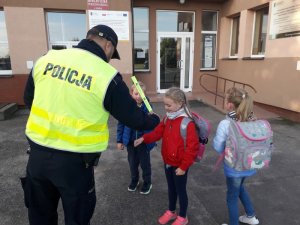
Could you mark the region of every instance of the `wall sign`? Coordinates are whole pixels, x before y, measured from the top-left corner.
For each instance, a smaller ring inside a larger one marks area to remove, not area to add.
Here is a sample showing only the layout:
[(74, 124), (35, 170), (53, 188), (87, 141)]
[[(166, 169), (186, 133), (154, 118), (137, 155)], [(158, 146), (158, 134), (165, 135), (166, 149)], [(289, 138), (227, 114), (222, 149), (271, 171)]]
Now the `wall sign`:
[(97, 25), (102, 24), (109, 26), (115, 31), (118, 36), (118, 39), (121, 40), (125, 41), (129, 41), (129, 13), (126, 11), (114, 11), (94, 10), (90, 10), (88, 11), (89, 17), (89, 28), (91, 28)]
[(107, 10), (109, 9), (108, 0), (87, 0), (88, 8), (88, 10)]
[(271, 39), (283, 38), (287, 37), (298, 36), (300, 35), (300, 0), (274, 0), (271, 4), (270, 38)]

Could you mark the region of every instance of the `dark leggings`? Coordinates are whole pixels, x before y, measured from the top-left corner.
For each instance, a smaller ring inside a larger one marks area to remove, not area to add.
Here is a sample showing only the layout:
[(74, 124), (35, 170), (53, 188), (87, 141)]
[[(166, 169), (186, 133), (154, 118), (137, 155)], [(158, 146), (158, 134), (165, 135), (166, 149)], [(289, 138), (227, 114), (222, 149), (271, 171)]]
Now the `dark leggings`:
[(186, 216), (188, 204), (188, 198), (186, 189), (187, 179), (188, 169), (185, 174), (181, 176), (177, 176), (175, 172), (175, 170), (178, 168), (167, 165), (165, 165), (165, 172), (168, 185), (169, 208), (170, 211), (175, 211), (176, 207), (177, 197), (179, 198), (179, 203), (180, 207), (179, 216), (184, 217), (185, 219)]

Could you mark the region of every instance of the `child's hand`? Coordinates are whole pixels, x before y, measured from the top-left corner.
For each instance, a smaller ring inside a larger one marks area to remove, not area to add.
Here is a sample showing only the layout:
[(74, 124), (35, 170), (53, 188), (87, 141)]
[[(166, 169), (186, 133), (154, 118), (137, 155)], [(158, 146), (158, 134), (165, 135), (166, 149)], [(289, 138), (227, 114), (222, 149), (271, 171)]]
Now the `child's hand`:
[(134, 143), (134, 147), (136, 147), (142, 143), (143, 143), (144, 139), (143, 137), (140, 138), (135, 140)]
[(178, 167), (175, 171), (176, 175), (179, 176), (186, 174), (185, 173), (185, 171), (179, 168)]
[(117, 143), (117, 149), (120, 150), (124, 150), (124, 144), (122, 143)]

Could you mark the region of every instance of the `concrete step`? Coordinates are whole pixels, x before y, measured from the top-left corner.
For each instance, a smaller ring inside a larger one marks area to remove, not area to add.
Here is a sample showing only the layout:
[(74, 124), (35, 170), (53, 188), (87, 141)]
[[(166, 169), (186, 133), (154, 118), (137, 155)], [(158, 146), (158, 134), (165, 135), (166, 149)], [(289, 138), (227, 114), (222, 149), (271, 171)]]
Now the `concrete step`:
[(0, 106), (0, 121), (5, 120), (11, 117), (18, 109), (18, 107), (16, 103), (1, 103)]

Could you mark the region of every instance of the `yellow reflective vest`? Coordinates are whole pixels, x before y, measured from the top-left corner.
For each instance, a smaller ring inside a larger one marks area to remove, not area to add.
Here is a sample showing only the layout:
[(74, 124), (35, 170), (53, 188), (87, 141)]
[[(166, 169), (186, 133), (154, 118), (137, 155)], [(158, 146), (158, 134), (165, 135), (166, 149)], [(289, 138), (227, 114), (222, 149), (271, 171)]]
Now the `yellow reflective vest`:
[(107, 149), (109, 137), (109, 131), (107, 125), (109, 114), (104, 107), (104, 98), (109, 84), (117, 72), (113, 67), (95, 55), (85, 50), (73, 48), (75, 49), (57, 50), (51, 50), (37, 61), (33, 70), (33, 78), (35, 86), (34, 98), (28, 121), (26, 127), (26, 134), (29, 139), (40, 145), (55, 149), (60, 150), (82, 153), (90, 153), (101, 152)]

